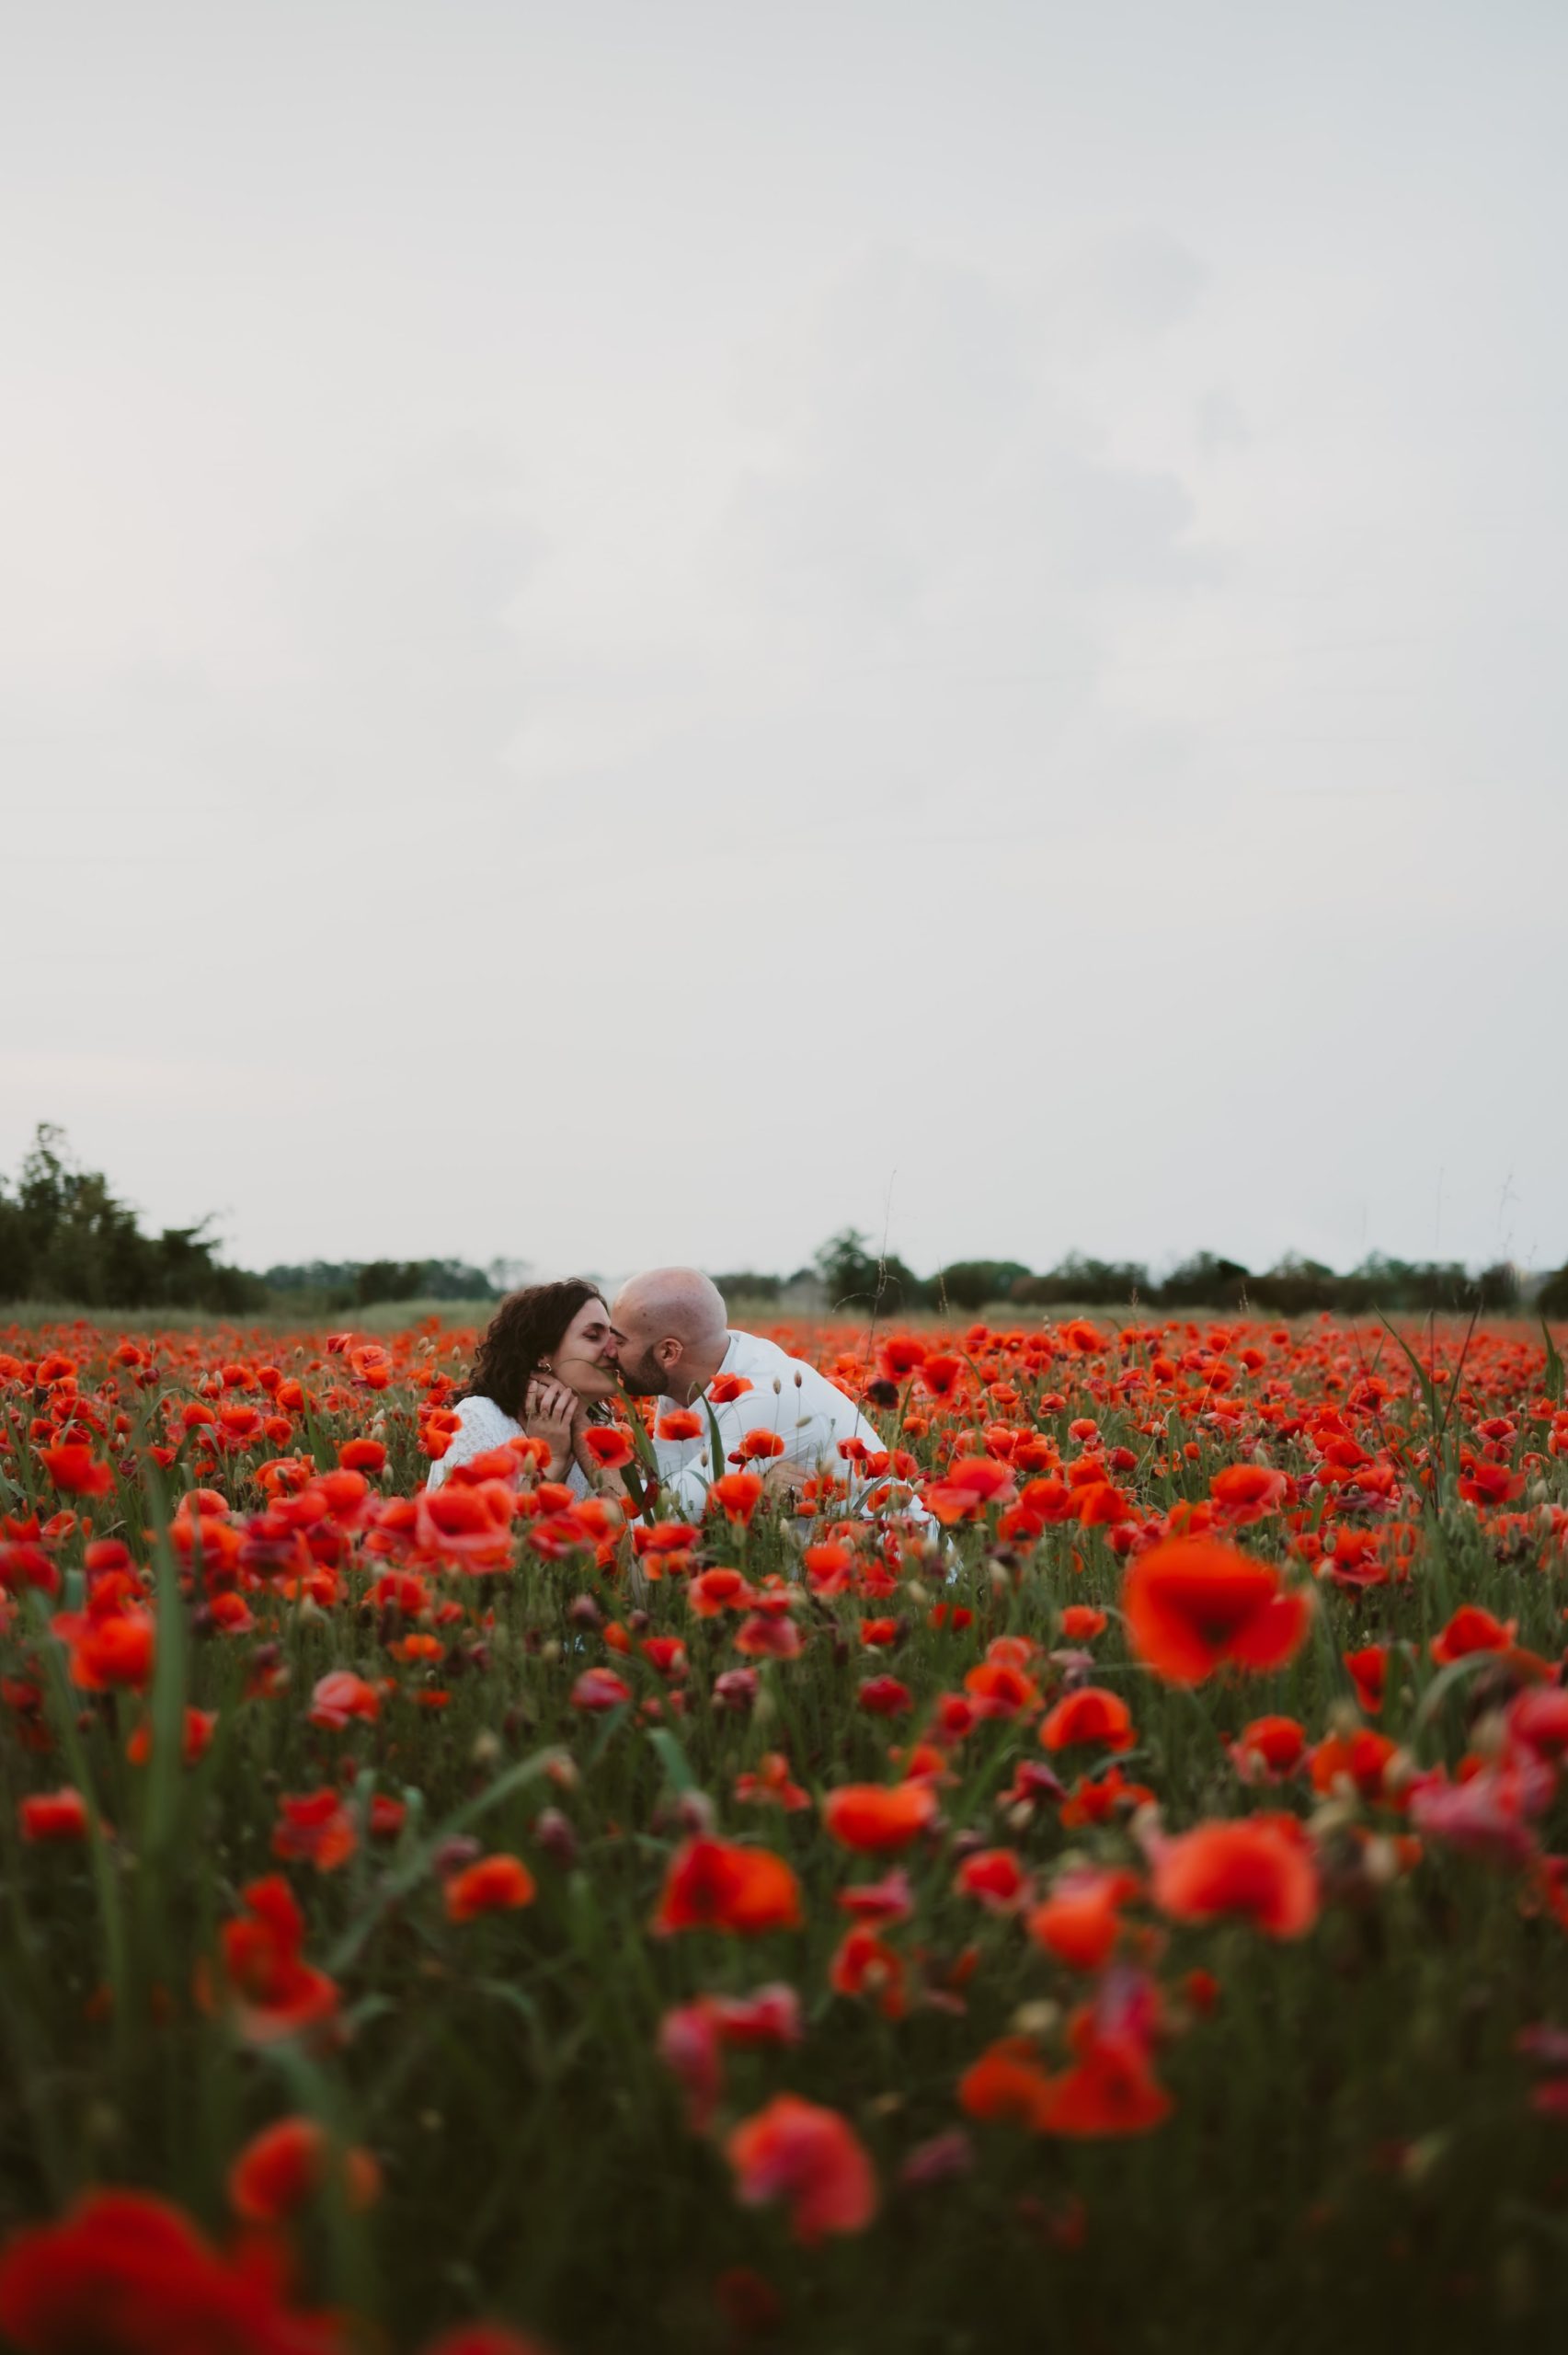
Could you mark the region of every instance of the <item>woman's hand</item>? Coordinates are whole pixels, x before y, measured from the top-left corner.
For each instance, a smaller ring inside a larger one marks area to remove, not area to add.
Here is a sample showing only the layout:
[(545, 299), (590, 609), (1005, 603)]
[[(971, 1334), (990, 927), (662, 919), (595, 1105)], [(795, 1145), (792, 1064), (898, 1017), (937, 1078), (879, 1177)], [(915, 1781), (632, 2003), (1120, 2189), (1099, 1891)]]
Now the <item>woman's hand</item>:
[(550, 1456), (543, 1476), (555, 1481), (564, 1477), (573, 1459), (573, 1426), (581, 1406), (577, 1395), (569, 1386), (549, 1376), (536, 1376), (528, 1385), (521, 1419), (525, 1432), (532, 1438), (544, 1440), (550, 1448)]

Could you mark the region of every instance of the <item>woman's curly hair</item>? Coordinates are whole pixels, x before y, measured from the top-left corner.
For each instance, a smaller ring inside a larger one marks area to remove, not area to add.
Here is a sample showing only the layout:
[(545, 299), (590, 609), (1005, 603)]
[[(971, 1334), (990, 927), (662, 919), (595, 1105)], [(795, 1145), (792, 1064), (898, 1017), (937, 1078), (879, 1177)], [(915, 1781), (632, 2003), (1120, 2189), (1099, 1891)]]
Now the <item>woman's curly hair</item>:
[(597, 1286), (578, 1278), (528, 1286), (505, 1297), (480, 1339), (464, 1396), (487, 1397), (514, 1420), (521, 1421), (528, 1386), (538, 1371), (542, 1359), (558, 1348), (577, 1314), (589, 1300), (603, 1298)]

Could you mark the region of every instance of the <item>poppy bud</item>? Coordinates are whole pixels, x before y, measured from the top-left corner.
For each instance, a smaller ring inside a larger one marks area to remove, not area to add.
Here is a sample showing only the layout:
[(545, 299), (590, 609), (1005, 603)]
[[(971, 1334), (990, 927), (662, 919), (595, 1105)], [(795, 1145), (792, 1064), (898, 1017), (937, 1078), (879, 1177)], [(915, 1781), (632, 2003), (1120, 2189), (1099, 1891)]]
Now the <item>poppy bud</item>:
[(603, 1625), (602, 1614), (593, 1597), (586, 1592), (574, 1598), (567, 1610), (567, 1618), (574, 1626), (595, 1631)]
[(475, 1738), (470, 1752), (471, 1763), (477, 1767), (487, 1768), (494, 1765), (502, 1754), (502, 1745), (498, 1736), (491, 1729), (483, 1729)]
[(542, 1810), (533, 1826), (533, 1837), (544, 1853), (562, 1870), (570, 1870), (578, 1861), (578, 1843), (574, 1826), (562, 1811), (553, 1807)]
[(482, 1844), (471, 1835), (454, 1833), (449, 1835), (438, 1844), (432, 1855), (432, 1867), (439, 1878), (447, 1878), (476, 1858), (482, 1852)]

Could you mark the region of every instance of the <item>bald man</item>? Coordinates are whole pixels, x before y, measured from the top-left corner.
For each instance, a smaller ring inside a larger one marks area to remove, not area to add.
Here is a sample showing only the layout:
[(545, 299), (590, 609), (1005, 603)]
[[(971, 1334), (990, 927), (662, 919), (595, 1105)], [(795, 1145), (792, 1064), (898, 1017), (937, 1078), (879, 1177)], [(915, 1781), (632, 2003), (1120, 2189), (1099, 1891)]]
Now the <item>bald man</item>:
[[(730, 1460), (750, 1430), (764, 1430), (784, 1439), (783, 1455), (749, 1462), (776, 1489), (821, 1472), (848, 1483), (852, 1508), (882, 1484), (857, 1456), (845, 1457), (840, 1442), (856, 1442), (885, 1466), (886, 1444), (851, 1399), (813, 1367), (762, 1338), (728, 1329), (725, 1300), (709, 1278), (691, 1268), (652, 1269), (629, 1281), (611, 1307), (622, 1384), (633, 1396), (658, 1397), (662, 1410), (692, 1408), (700, 1419), (696, 1437), (655, 1439), (660, 1478), (686, 1519), (701, 1520), (711, 1479), (741, 1465)], [(711, 1417), (717, 1427), (722, 1461), (715, 1465)], [(744, 1387), (730, 1396), (731, 1380)]]

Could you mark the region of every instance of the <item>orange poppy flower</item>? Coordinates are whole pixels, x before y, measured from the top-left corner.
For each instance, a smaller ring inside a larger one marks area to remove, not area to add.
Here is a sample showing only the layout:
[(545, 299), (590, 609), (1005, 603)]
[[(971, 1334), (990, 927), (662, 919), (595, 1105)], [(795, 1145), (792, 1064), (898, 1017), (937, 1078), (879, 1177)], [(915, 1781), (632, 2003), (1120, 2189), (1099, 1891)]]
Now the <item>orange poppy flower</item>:
[(995, 2041), (960, 2077), (957, 2088), (958, 2103), (967, 2115), (982, 2121), (1018, 2125), (1034, 2131), (1044, 2131), (1044, 2114), (1051, 2083), (1033, 2042), (1028, 2038), (1010, 2037)]
[(876, 1854), (898, 1850), (916, 1839), (934, 1819), (939, 1809), (935, 1792), (924, 1782), (905, 1782), (893, 1786), (847, 1785), (827, 1793), (822, 1803), (824, 1823), (830, 1835), (841, 1844), (863, 1853)]
[(731, 1523), (744, 1526), (750, 1522), (761, 1499), (763, 1491), (761, 1477), (751, 1473), (735, 1472), (723, 1475), (713, 1482), (708, 1492), (710, 1507), (716, 1503)]
[(1276, 1939), (1295, 1939), (1312, 1928), (1320, 1909), (1319, 1876), (1309, 1845), (1296, 1818), (1261, 1815), (1231, 1821), (1210, 1821), (1162, 1843), (1155, 1856), (1151, 1886), (1154, 1901), (1171, 1918), (1194, 1923), (1235, 1916)]
[(1160, 1542), (1129, 1568), (1121, 1602), (1133, 1649), (1167, 1683), (1199, 1684), (1227, 1661), (1259, 1670), (1282, 1665), (1299, 1647), (1307, 1632), (1309, 1603), (1305, 1594), (1284, 1591), (1277, 1570), (1213, 1539), (1185, 1537)]
[(450, 1921), (464, 1924), (481, 1913), (521, 1909), (532, 1903), (537, 1891), (534, 1878), (521, 1859), (505, 1852), (482, 1856), (447, 1879), (444, 1888), (445, 1909)]
[(1114, 1948), (1120, 1930), (1119, 1908), (1139, 1892), (1139, 1884), (1135, 1874), (1087, 1867), (1062, 1873), (1045, 1900), (1027, 1915), (1026, 1927), (1031, 1939), (1073, 1969), (1087, 1971), (1100, 1969)]

